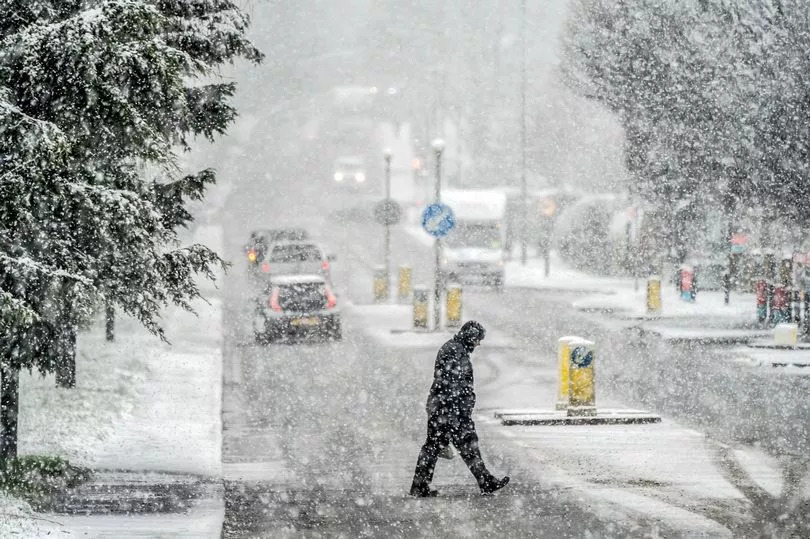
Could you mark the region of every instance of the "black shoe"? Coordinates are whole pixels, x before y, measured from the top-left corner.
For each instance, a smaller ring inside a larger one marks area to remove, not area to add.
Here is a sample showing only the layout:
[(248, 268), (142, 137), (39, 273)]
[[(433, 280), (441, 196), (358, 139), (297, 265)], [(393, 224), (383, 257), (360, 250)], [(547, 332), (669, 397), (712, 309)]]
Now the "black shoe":
[(501, 479), (497, 479), (493, 478), (487, 481), (480, 486), (481, 494), (487, 495), (495, 492), (501, 489), (507, 485), (510, 480), (509, 476), (505, 476)]
[(438, 494), (438, 490), (432, 489), (427, 485), (412, 485), (410, 492), (411, 496), (424, 498), (431, 497), (436, 497)]

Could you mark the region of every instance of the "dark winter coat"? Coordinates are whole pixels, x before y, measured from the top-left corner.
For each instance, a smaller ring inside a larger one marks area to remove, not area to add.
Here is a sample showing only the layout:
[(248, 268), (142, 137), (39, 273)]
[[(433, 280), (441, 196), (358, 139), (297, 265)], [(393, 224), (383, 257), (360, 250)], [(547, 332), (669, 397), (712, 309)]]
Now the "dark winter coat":
[(457, 418), (467, 418), (471, 416), (476, 400), (474, 385), (473, 369), (470, 358), (470, 353), (474, 348), (474, 344), (464, 341), (460, 335), (456, 335), (441, 347), (437, 355), (434, 370), (434, 380), (429, 393), (426, 409), (429, 416), (439, 415)]

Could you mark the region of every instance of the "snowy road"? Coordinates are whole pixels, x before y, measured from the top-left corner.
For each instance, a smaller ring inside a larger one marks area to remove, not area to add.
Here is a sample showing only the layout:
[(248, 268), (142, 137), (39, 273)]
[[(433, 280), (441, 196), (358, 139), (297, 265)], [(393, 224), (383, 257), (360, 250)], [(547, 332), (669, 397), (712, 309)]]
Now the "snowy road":
[[(440, 466), (435, 485), (448, 495), (430, 503), (405, 497), (424, 427), (423, 405), (436, 347), (407, 346), (392, 348), (368, 337), (362, 313), (350, 305), (344, 311), (346, 329), (343, 343), (255, 346), (248, 335), (250, 289), (240, 263), (236, 262), (224, 285), (226, 322), (223, 457), (226, 486), (226, 537), (285, 532), (290, 535), (486, 535), (504, 531), (513, 536), (579, 536), (589, 531), (626, 535), (663, 531), (667, 526), (645, 520), (651, 516), (580, 501), (568, 491), (543, 479), (544, 470), (521, 450), (479, 423), (485, 458), (495, 470), (513, 474), (513, 484), (496, 498), (481, 500), (471, 478), (459, 460)], [(569, 306), (574, 293), (508, 289), (502, 294), (469, 288), (465, 293), (465, 318), (475, 318), (513, 342), (507, 370), (503, 370), (503, 350), (481, 351), (477, 364), (480, 412), (507, 401), (515, 385), (529, 380), (553, 385), (553, 352), (559, 335), (583, 334), (599, 343), (599, 402), (641, 405), (710, 434), (714, 441), (753, 445), (780, 457), (788, 476), (803, 476), (803, 461), (790, 455), (807, 446), (806, 426), (810, 412), (800, 396), (808, 391), (808, 379), (730, 369), (721, 347), (667, 343), (629, 328), (632, 323), (604, 321), (604, 317), (578, 312)], [(357, 306), (370, 303), (372, 268), (382, 260), (382, 229), (362, 218), (370, 213), (367, 205), (355, 212), (351, 198), (330, 195), (316, 179), (268, 192), (255, 183), (239, 183), (223, 210), (228, 258), (240, 261), (242, 244), (253, 226), (305, 225), (338, 257), (333, 274), (342, 302)], [(708, 496), (696, 510), (689, 490), (649, 496), (684, 512), (682, 534), (703, 517), (734, 533), (775, 522), (781, 504), (755, 497), (762, 494), (731, 463), (722, 470), (726, 480), (747, 495), (732, 503)], [(401, 229), (394, 229), (393, 262), (414, 267), (414, 284), (431, 284), (432, 255), (428, 247)], [(313, 179), (320, 169), (308, 160), (288, 159), (276, 173), (256, 168), (256, 163), (233, 160), (229, 173), (248, 178), (276, 174)], [(758, 509), (745, 515), (749, 503)]]
[[(441, 500), (417, 500), (406, 496), (424, 429), (424, 402), (435, 350), (405, 348), (394, 351), (380, 347), (366, 337), (349, 307), (345, 313), (345, 339), (342, 343), (253, 345), (247, 330), (242, 288), (228, 294), (231, 284), (239, 286), (238, 276), (232, 276), (225, 293), (232, 313), (224, 318), (233, 322), (226, 339), (223, 452), (226, 505), (224, 535), (230, 537), (271, 533), (275, 536), (387, 536), (400, 537), (510, 534), (516, 536), (580, 536), (590, 529), (607, 529), (630, 534), (634, 521), (621, 524), (605, 522), (578, 507), (578, 501), (562, 490), (524, 480), (516, 480), (507, 492), (493, 498), (479, 497), (474, 481), (459, 459), (442, 466), (436, 483), (444, 495)], [(336, 280), (341, 283), (351, 274), (366, 274), (354, 266), (364, 261), (344, 254)], [(488, 459), (495, 470), (520, 469), (521, 463), (499, 462)], [(484, 455), (496, 454), (483, 435)], [(481, 383), (485, 383), (492, 371), (481, 366)], [(368, 281), (354, 295), (362, 297)], [(342, 296), (350, 299), (351, 287)]]
[[(239, 260), (241, 246), (251, 226), (295, 224), (307, 226), (337, 254), (334, 278), (344, 306), (344, 341), (337, 343), (254, 345), (249, 330), (251, 287), (239, 262), (224, 282), (225, 340), (223, 411), (223, 472), (226, 479), (224, 536), (391, 536), (395, 537), (481, 535), (540, 536), (584, 536), (588, 530), (610, 530), (613, 534), (632, 535), (651, 528), (640, 519), (594, 513), (566, 489), (531, 479), (533, 463), (513, 459), (500, 451), (481, 428), (483, 456), (496, 473), (512, 472), (517, 477), (506, 491), (492, 498), (481, 497), (473, 479), (460, 459), (440, 463), (435, 485), (444, 493), (440, 500), (418, 500), (406, 496), (425, 429), (424, 403), (430, 382), (435, 348), (409, 347), (394, 349), (380, 345), (364, 333), (363, 320), (355, 306), (370, 300), (372, 260), (378, 258), (379, 226), (355, 221), (335, 221), (334, 204), (321, 196), (301, 197), (313, 203), (290, 208), (284, 197), (275, 198), (254, 191), (238, 193), (228, 202), (243, 211), (230, 211), (225, 225), (230, 259)], [(478, 374), (481, 387), (498, 380), (498, 371), (485, 356), (499, 351), (482, 352)], [(481, 301), (498, 300), (493, 291), (472, 292)], [(245, 207), (261, 207), (265, 218), (244, 213)]]

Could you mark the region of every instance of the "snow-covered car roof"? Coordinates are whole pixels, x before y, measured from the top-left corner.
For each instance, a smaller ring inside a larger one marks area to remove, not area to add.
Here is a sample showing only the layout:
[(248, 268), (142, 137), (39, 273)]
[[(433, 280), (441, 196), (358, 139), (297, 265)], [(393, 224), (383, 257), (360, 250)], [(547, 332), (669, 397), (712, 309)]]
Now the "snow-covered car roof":
[(325, 280), (322, 276), (314, 274), (301, 274), (299, 275), (283, 275), (272, 278), (272, 284), (277, 285), (288, 285), (314, 283), (325, 283)]
[(363, 158), (358, 156), (341, 156), (336, 160), (336, 164), (339, 165), (358, 166), (362, 166), (364, 162)]

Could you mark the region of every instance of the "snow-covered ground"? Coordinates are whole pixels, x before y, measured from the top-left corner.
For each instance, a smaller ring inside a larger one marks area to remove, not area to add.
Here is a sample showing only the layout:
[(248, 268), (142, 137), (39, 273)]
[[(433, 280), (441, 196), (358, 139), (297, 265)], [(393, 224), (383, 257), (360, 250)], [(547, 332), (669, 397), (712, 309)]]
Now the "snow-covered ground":
[[(681, 425), (667, 416), (657, 424), (578, 426), (503, 426), (494, 413), (514, 409), (553, 410), (557, 388), (555, 351), (547, 350), (548, 359), (528, 364), (513, 356), (513, 344), (508, 336), (494, 332), (476, 353), (481, 356), (477, 363), (478, 425), (487, 431), (483, 438), (491, 441), (494, 434), (512, 443), (494, 443), (502, 453), (501, 457), (524, 463), (528, 470), (521, 469), (520, 474), (537, 475), (533, 479), (575, 489), (586, 498), (602, 500), (592, 506), (594, 510), (617, 505), (683, 531), (688, 535), (731, 536), (727, 530), (695, 509), (710, 501), (744, 505), (745, 496), (728, 479), (719, 462), (721, 453), (734, 459), (756, 485), (775, 496), (779, 496), (783, 485), (780, 464), (757, 448), (736, 448), (730, 452), (698, 431)], [(396, 348), (404, 346), (404, 340), (431, 353), (452, 334), (448, 331), (434, 332), (410, 332), (411, 314), (409, 307), (393, 305), (364, 305), (351, 308), (366, 333), (385, 346)], [(597, 397), (597, 408), (628, 409), (623, 403)], [(490, 370), (499, 373), (494, 382), (488, 382)]]
[[(93, 468), (138, 470), (147, 469), (213, 475), (219, 474), (220, 428), (217, 419), (221, 397), (221, 344), (220, 299), (213, 298), (210, 305), (200, 302), (197, 306), (199, 317), (174, 309), (163, 315), (170, 345), (141, 329), (136, 321), (120, 315), (116, 321), (116, 340), (110, 344), (105, 341), (103, 324), (79, 336), (77, 360), (77, 386), (70, 390), (56, 388), (52, 377), (25, 373), (21, 379), (20, 454), (62, 454), (76, 464)], [(193, 454), (188, 454), (187, 447), (198, 448)]]
[[(160, 342), (123, 315), (117, 319), (115, 343), (106, 343), (101, 323), (80, 336), (77, 363), (78, 386), (72, 390), (56, 389), (52, 378), (26, 373), (21, 380), (20, 454), (60, 454), (75, 463), (95, 468), (182, 472), (217, 478), (221, 476), (221, 305), (215, 288), (206, 288), (210, 304), (198, 303), (198, 317), (176, 310), (166, 311), (164, 322), (171, 345)], [(661, 424), (624, 426), (504, 427), (492, 415), (498, 409), (553, 406), (556, 374), (553, 361), (544, 362), (546, 371), (530, 376), (510, 362), (511, 340), (494, 330), (483, 348), (491, 351), (489, 362), (503, 374), (494, 387), (481, 387), (479, 424), (515, 443), (511, 445), (537, 461), (539, 475), (648, 514), (697, 533), (718, 533), (714, 523), (683, 509), (689, 499), (714, 498), (738, 500), (741, 496), (716, 465), (718, 448), (702, 435), (665, 417)], [(754, 298), (735, 293), (730, 306), (724, 306), (720, 293), (701, 293), (696, 303), (683, 302), (664, 288), (662, 313), (654, 320), (646, 320), (644, 289), (636, 291), (632, 279), (605, 279), (576, 273), (554, 257), (549, 278), (543, 275), (542, 261), (532, 258), (526, 267), (513, 260), (507, 266), (507, 286), (585, 291), (589, 295), (577, 297), (576, 306), (610, 317), (636, 315), (664, 331), (682, 331), (683, 320), (719, 317), (732, 324), (749, 319)], [(106, 518), (34, 515), (24, 502), (0, 495), (0, 537), (80, 534), (121, 536), (122, 518), (131, 535), (147, 536), (158, 530), (191, 537), (219, 535), (223, 511), (220, 500), (204, 499), (188, 514)], [(348, 306), (368, 334), (386, 346), (434, 350), (450, 333), (411, 332), (411, 310), (409, 305)], [(779, 464), (753, 448), (732, 452), (753, 481), (769, 493), (777, 494), (783, 486)], [(810, 370), (796, 366), (810, 356), (810, 351), (742, 347), (732, 349), (730, 356), (745, 365), (770, 365), (786, 360), (799, 374)], [(216, 246), (222, 237), (217, 227), (201, 227), (195, 239)], [(599, 400), (598, 405), (621, 409), (622, 403)]]
[[(169, 344), (162, 342), (142, 328), (137, 322), (123, 315), (117, 317), (114, 343), (107, 343), (101, 322), (78, 336), (77, 386), (70, 390), (56, 388), (53, 377), (23, 372), (20, 383), (20, 454), (61, 455), (78, 465), (97, 469), (124, 470), (136, 472), (147, 470), (218, 478), (221, 474), (222, 327), (221, 302), (212, 286), (206, 283), (204, 293), (209, 302), (195, 303), (196, 315), (172, 308), (163, 313), (163, 324)], [(204, 500), (191, 511), (199, 514), (193, 519), (171, 515), (118, 517), (113, 519), (41, 515), (33, 516), (24, 502), (0, 495), (0, 536), (80, 535), (105, 536), (105, 528), (119, 538), (125, 529), (138, 536), (153, 536), (159, 532), (175, 530), (190, 537), (219, 536), (224, 509), (220, 501)], [(221, 243), (221, 230), (207, 225), (198, 229), (194, 239), (215, 248)]]
[(600, 277), (581, 273), (569, 267), (553, 253), (549, 276), (545, 278), (542, 260), (531, 258), (525, 267), (515, 260), (506, 264), (506, 286), (540, 289), (567, 290), (586, 293), (571, 302), (572, 306), (580, 310), (603, 314), (607, 318), (638, 322), (641, 329), (667, 340), (700, 340), (706, 342), (750, 342), (750, 346), (739, 346), (730, 351), (728, 357), (741, 366), (757, 368), (784, 368), (799, 375), (810, 375), (810, 347), (801, 342), (797, 348), (769, 346), (774, 340), (774, 329), (760, 328), (755, 325), (755, 294), (732, 292), (728, 306), (724, 303), (723, 291), (699, 291), (695, 302), (682, 300), (672, 286), (662, 282), (660, 313), (648, 313), (646, 302), (646, 280), (641, 280), (637, 288), (633, 278)]

